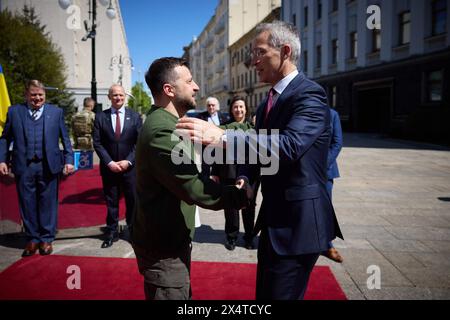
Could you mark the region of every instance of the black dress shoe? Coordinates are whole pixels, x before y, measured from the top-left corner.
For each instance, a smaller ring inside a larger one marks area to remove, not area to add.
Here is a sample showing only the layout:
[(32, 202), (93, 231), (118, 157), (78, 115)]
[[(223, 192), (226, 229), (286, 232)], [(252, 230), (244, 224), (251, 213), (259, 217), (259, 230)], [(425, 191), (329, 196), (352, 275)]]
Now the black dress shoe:
[(106, 238), (103, 243), (102, 242), (101, 248), (107, 248), (112, 246), (115, 241), (116, 243), (119, 239), (119, 235), (118, 232), (111, 232), (113, 233), (108, 233), (106, 236)]
[(255, 247), (253, 239), (249, 240), (245, 240), (245, 242), (244, 247), (249, 250), (251, 250), (255, 249)]
[(231, 251), (233, 251), (235, 249), (236, 245), (236, 239), (227, 239), (226, 243), (225, 244), (225, 248)]

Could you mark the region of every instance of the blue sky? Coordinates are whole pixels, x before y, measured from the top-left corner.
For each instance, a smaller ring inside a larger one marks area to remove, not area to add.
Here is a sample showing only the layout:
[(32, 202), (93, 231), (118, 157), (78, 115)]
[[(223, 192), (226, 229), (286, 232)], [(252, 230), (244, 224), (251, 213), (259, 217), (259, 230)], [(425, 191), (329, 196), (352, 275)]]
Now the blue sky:
[[(180, 57), (183, 53), (183, 47), (189, 44), (192, 40), (194, 36), (198, 36), (214, 13), (219, 0), (121, 0), (120, 2), (122, 15), (125, 27), (129, 50), (135, 68), (132, 79), (133, 83), (140, 81), (144, 82), (144, 77), (145, 73), (152, 61), (160, 57), (167, 56), (175, 56)], [(139, 70), (141, 71), (139, 79)]]

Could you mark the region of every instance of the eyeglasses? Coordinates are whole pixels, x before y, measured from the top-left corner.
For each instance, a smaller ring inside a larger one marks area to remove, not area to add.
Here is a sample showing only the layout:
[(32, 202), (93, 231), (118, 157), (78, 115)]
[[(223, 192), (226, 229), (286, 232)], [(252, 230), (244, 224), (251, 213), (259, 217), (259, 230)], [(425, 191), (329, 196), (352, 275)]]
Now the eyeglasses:
[(266, 54), (268, 50), (260, 48), (255, 48), (255, 50), (254, 48), (250, 54), (250, 58), (252, 59), (256, 58), (260, 58)]

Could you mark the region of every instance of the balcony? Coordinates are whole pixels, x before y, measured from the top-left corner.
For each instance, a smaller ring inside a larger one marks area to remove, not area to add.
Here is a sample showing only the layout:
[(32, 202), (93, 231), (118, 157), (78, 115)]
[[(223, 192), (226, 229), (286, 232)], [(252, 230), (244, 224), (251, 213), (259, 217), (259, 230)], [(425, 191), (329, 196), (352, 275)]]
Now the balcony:
[(225, 30), (225, 20), (224, 16), (222, 16), (218, 23), (216, 25), (214, 29), (215, 34), (219, 34), (223, 31)]

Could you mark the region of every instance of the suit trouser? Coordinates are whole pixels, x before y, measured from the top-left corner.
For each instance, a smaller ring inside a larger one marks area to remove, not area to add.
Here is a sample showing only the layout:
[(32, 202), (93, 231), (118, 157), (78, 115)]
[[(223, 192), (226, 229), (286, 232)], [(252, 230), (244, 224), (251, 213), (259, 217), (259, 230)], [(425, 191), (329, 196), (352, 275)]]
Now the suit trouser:
[(257, 280), (256, 287), (256, 300), (302, 300), (305, 294), (311, 272), (320, 254), (309, 254), (290, 256), (280, 256), (274, 250), (268, 237), (267, 229), (265, 227), (261, 233), (258, 250)]
[(28, 241), (37, 242), (50, 242), (54, 241), (56, 233), (57, 223), (58, 195), (58, 176), (51, 173), (47, 166), (42, 160), (38, 162), (30, 162), (24, 172), (20, 175), (16, 175), (16, 185), (19, 201), (19, 206), (25, 231)]
[(123, 192), (125, 198), (126, 210), (126, 225), (131, 226), (133, 219), (133, 215), (135, 203), (135, 170), (124, 173), (109, 173), (105, 175), (102, 175), (103, 189), (107, 206), (107, 211), (106, 224), (109, 232), (114, 232), (118, 230), (119, 220), (119, 202), (121, 193)]
[(148, 250), (134, 245), (133, 247), (136, 257), (140, 273), (144, 276), (144, 289), (146, 300), (187, 300), (191, 299), (192, 293), (191, 289), (190, 274), (192, 243), (189, 242), (180, 247), (178, 252), (169, 254), (156, 250)]

